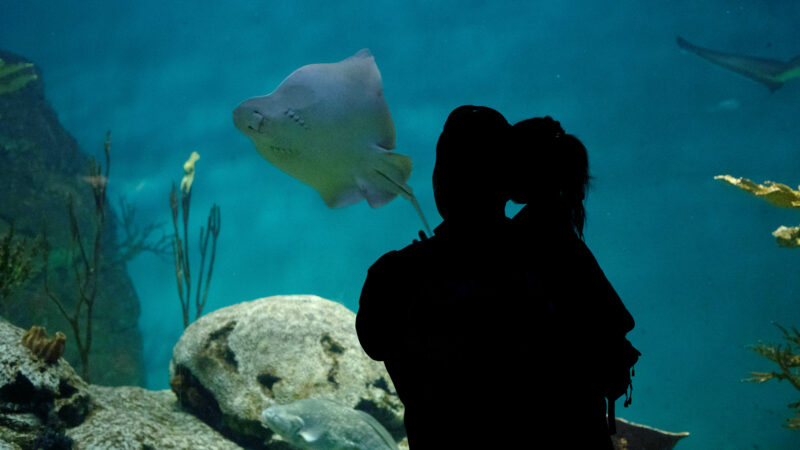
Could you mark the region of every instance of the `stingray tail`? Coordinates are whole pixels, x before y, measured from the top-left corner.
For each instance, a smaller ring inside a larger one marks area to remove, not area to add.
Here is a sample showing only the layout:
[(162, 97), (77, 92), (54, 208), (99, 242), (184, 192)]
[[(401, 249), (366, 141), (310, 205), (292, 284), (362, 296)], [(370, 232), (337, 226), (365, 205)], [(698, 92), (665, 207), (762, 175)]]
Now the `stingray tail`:
[[(399, 194), (404, 198), (410, 201), (413, 206), (420, 217), (424, 227), (428, 236), (432, 236), (432, 233), (430, 229), (427, 221), (415, 196), (410, 186), (405, 183), (396, 183), (401, 190)], [(395, 181), (376, 169), (377, 172), (391, 182), (395, 182)]]
[(392, 200), (395, 196), (399, 195), (410, 201), (422, 220), (425, 229), (428, 235), (432, 235), (431, 230), (411, 187), (406, 182), (410, 175), (412, 163), (410, 157), (386, 151), (381, 153), (378, 163), (374, 165), (372, 172), (374, 177), (366, 183), (361, 183), (361, 187), (370, 206), (378, 207)]

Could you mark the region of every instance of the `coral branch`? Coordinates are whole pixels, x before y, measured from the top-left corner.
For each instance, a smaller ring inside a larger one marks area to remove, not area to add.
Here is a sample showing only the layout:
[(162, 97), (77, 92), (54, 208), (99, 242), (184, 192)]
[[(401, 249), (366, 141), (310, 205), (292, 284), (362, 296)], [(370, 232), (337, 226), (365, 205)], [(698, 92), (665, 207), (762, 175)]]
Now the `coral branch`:
[[(765, 372), (751, 372), (751, 377), (741, 381), (762, 383), (774, 379), (780, 381), (787, 380), (795, 389), (800, 390), (800, 332), (794, 327), (790, 331), (780, 325), (774, 324), (782, 331), (787, 342), (785, 346), (760, 343), (749, 347), (756, 353), (778, 365), (781, 371)], [(736, 178), (729, 175), (718, 175), (713, 179), (721, 180), (740, 188), (752, 194), (765, 200), (775, 206), (786, 208), (800, 208), (800, 192), (780, 183), (766, 181), (762, 186), (744, 178)], [(788, 227), (782, 226), (773, 232), (779, 246), (787, 248), (800, 248), (800, 227)], [(792, 429), (800, 429), (800, 401), (789, 405), (798, 413), (797, 417), (790, 418), (785, 426)]]
[(740, 178), (733, 177), (729, 175), (717, 175), (714, 179), (724, 181), (758, 197), (763, 199), (773, 205), (784, 208), (800, 208), (800, 191), (794, 190), (786, 185), (765, 180), (764, 184), (757, 184), (748, 179), (739, 177)]
[[(794, 326), (790, 331), (780, 325), (774, 324), (784, 333), (784, 339), (788, 342), (784, 345), (766, 344), (761, 342), (749, 347), (755, 352), (765, 358), (777, 364), (780, 369), (780, 372), (751, 372), (751, 377), (741, 381), (762, 383), (774, 379), (780, 381), (787, 380), (795, 389), (800, 390), (800, 352), (800, 333)], [(792, 429), (800, 428), (800, 401), (788, 405), (797, 411), (798, 417), (790, 418), (785, 426)]]
[(166, 256), (169, 252), (171, 245), (171, 237), (163, 234), (159, 240), (150, 239), (153, 233), (160, 229), (163, 224), (148, 224), (143, 227), (139, 227), (136, 223), (135, 216), (136, 212), (134, 207), (125, 200), (124, 197), (120, 197), (119, 201), (121, 217), (121, 228), (124, 235), (122, 241), (117, 244), (121, 255), (120, 262), (126, 262), (132, 260), (140, 254), (145, 252), (149, 252), (161, 257)]
[(89, 383), (89, 357), (92, 344), (93, 314), (100, 274), (102, 249), (101, 245), (106, 216), (106, 191), (110, 162), (110, 131), (108, 131), (104, 145), (105, 163), (105, 171), (93, 157), (90, 161), (88, 176), (83, 178), (90, 185), (95, 205), (93, 242), (91, 249), (86, 247), (74, 208), (74, 199), (70, 196), (67, 201), (67, 206), (70, 224), (70, 231), (74, 247), (78, 253), (77, 257), (73, 257), (71, 263), (79, 295), (72, 312), (68, 311), (64, 304), (51, 290), (48, 282), (49, 246), (46, 241), (46, 229), (44, 233), (45, 242), (43, 256), (45, 293), (57, 307), (72, 328), (81, 363), (81, 375)]
[[(200, 237), (200, 246), (201, 262), (197, 288), (196, 309), (196, 318), (199, 318), (206, 303), (210, 281), (213, 271), (213, 266), (215, 258), (217, 239), (219, 234), (221, 219), (219, 206), (214, 204), (211, 209), (209, 214), (206, 232), (201, 226)], [(200, 295), (202, 283), (203, 273), (209, 238), (209, 234), (212, 238), (212, 251), (209, 263), (209, 268), (202, 297)]]
[[(184, 165), (185, 174), (180, 184), (181, 198), (179, 203), (176, 185), (173, 183), (170, 195), (170, 207), (172, 215), (174, 233), (172, 245), (175, 264), (175, 270), (179, 297), (182, 309), (184, 328), (188, 327), (191, 292), (191, 281), (188, 242), (188, 225), (191, 195), (195, 172), (195, 164), (200, 156), (194, 151)], [(214, 203), (209, 214), (206, 228), (201, 227), (199, 239), (200, 267), (198, 274), (195, 301), (196, 318), (199, 318), (206, 303), (215, 257), (217, 240), (219, 233), (221, 220), (219, 207)], [(203, 285), (204, 272), (209, 240), (211, 238), (211, 251), (208, 272), (205, 276), (205, 285)], [(181, 213), (183, 234), (179, 233), (178, 219), (178, 209), (180, 205)]]

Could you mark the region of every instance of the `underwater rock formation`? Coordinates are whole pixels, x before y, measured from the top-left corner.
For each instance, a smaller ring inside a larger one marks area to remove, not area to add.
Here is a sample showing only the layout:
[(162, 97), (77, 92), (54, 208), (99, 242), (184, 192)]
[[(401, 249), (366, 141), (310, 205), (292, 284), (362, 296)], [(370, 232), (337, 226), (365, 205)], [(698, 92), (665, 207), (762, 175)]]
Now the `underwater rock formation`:
[(617, 433), (612, 438), (614, 444), (615, 450), (668, 450), (674, 448), (677, 443), (682, 439), (690, 435), (688, 432), (678, 432), (680, 433), (669, 432), (643, 425), (633, 423), (617, 417), (616, 422)]
[(150, 391), (136, 387), (104, 387), (86, 384), (63, 358), (53, 365), (31, 355), (21, 344), (23, 331), (0, 318), (0, 449), (20, 450), (25, 449), (148, 449), (165, 448), (188, 449), (240, 449), (193, 415), (179, 409), (175, 395), (170, 390)]
[(35, 355), (43, 359), (48, 363), (55, 363), (63, 354), (65, 349), (66, 337), (63, 333), (59, 331), (52, 337), (48, 337), (44, 327), (34, 326), (25, 332), (21, 340), (21, 344), (32, 351)]
[(91, 416), (79, 426), (67, 430), (67, 435), (74, 440), (73, 450), (86, 449), (206, 449), (233, 450), (242, 448), (228, 440), (193, 415), (177, 408), (177, 399), (170, 390), (152, 391), (136, 387), (108, 387), (89, 385), (89, 391), (93, 403)]
[(35, 80), (39, 77), (31, 70), (26, 70), (32, 68), (33, 64), (28, 62), (8, 64), (0, 58), (0, 95), (12, 93), (21, 89), (30, 82)]
[[(46, 229), (50, 252), (50, 285), (54, 294), (65, 301), (65, 307), (71, 309), (78, 296), (70, 255), (72, 240), (67, 206), (69, 197), (73, 198), (74, 212), (83, 236), (93, 236), (96, 226), (93, 220), (95, 205), (90, 184), (84, 179), (89, 163), (88, 156), (79, 149), (76, 140), (60, 125), (56, 113), (45, 99), (41, 67), (35, 65), (25, 69), (38, 76), (16, 91), (0, 95), (0, 220), (0, 236), (7, 232), (13, 223), (15, 238), (33, 241)], [(122, 260), (116, 238), (117, 219), (109, 207), (103, 231), (102, 256), (103, 266), (94, 309), (91, 381), (106, 385), (144, 385), (141, 335), (138, 328), (139, 302)], [(33, 258), (29, 278), (0, 303), (0, 314), (12, 323), (27, 328), (34, 324), (47, 324), (51, 329), (72, 330), (67, 322), (45, 293), (41, 258)], [(0, 58), (7, 64), (26, 64), (30, 62), (17, 55), (0, 50)], [(64, 357), (75, 364), (79, 361), (77, 345), (68, 345)], [(74, 343), (74, 337), (70, 330), (66, 337)], [(106, 129), (97, 129), (100, 137)]]
[(83, 422), (89, 411), (89, 396), (86, 383), (79, 377), (68, 363), (62, 359), (52, 364), (32, 355), (30, 351), (21, 344), (23, 331), (0, 318), (0, 443), (7, 443), (13, 448), (39, 448), (33, 443), (45, 441), (67, 443), (69, 439), (64, 433), (66, 428)]
[[(179, 407), (178, 397), (171, 391), (150, 391), (136, 387), (104, 387), (86, 384), (63, 358), (53, 365), (33, 356), (20, 342), (25, 332), (0, 318), (0, 449), (59, 448), (88, 449), (104, 448), (125, 449), (188, 448), (225, 450), (242, 448), (230, 439), (242, 442), (246, 448), (269, 448), (275, 450), (290, 450), (288, 444), (273, 438), (264, 443), (270, 432), (262, 428), (261, 436), (233, 436), (229, 429), (227, 438), (192, 414)], [(368, 363), (358, 367), (357, 356), (343, 357), (349, 353), (358, 353), (347, 338), (342, 337), (334, 325), (338, 319), (328, 320), (327, 326), (313, 328), (329, 330), (330, 339), (317, 339), (319, 330), (296, 333), (296, 342), (287, 346), (280, 345), (279, 336), (294, 324), (304, 326), (333, 312), (335, 316), (348, 317), (342, 306), (313, 296), (273, 297), (275, 304), (295, 301), (297, 309), (285, 304), (268, 310), (277, 315), (276, 321), (292, 316), (291, 312), (279, 313), (279, 308), (287, 308), (302, 316), (284, 324), (277, 334), (264, 340), (261, 346), (239, 357), (277, 348), (297, 348), (300, 354), (287, 354), (288, 363), (296, 366), (295, 379), (306, 383), (289, 383), (272, 376), (258, 377), (256, 391), (235, 391), (226, 395), (239, 395), (238, 411), (245, 411), (251, 406), (263, 403), (278, 404), (264, 393), (270, 383), (282, 400), (303, 394), (336, 390), (324, 374), (308, 372), (323, 356), (308, 362), (299, 362), (304, 352), (320, 346), (323, 354), (330, 352), (341, 355), (338, 376), (349, 378), (345, 391), (357, 390), (360, 383), (362, 392), (357, 404), (363, 409), (374, 402), (384, 402), (384, 410), (376, 408), (369, 413), (384, 412), (383, 423), (402, 417), (402, 407), (383, 375)], [(617, 419), (618, 434), (614, 437), (616, 450), (651, 449), (671, 449), (677, 441), (689, 433), (669, 433)], [(201, 386), (194, 391), (186, 386), (177, 390), (184, 405), (189, 401), (210, 401), (221, 411), (213, 396), (228, 398), (218, 389), (227, 383), (219, 382), (213, 394)], [(223, 335), (211, 333), (205, 343), (210, 345), (204, 358), (197, 358), (199, 364), (215, 365), (221, 363), (212, 353), (225, 350), (226, 344), (219, 342)], [(302, 313), (303, 305), (309, 302), (317, 303), (316, 312)], [(231, 389), (248, 389), (248, 382), (226, 384)], [(271, 299), (262, 299), (242, 312), (246, 314)], [(279, 354), (267, 357), (283, 370)], [(281, 388), (292, 384), (301, 391), (293, 394)], [(467, 427), (464, 432), (488, 432), (475, 427)], [(311, 337), (308, 347), (301, 342), (304, 337)], [(247, 341), (231, 345), (238, 349)], [(250, 325), (255, 326), (260, 319), (254, 318)], [(325, 368), (329, 370), (337, 365), (329, 363)], [(398, 447), (407, 449), (407, 440)], [(229, 425), (236, 422), (236, 418), (228, 420)], [(263, 331), (262, 339), (271, 333)]]
[(293, 295), (268, 297), (223, 308), (200, 318), (188, 327), (174, 349), (170, 366), (171, 386), (184, 406), (225, 435), (250, 448), (263, 448), (264, 439), (268, 437), (267, 448), (278, 444), (278, 438), (260, 424), (260, 413), (270, 406), (290, 403), (299, 399), (325, 397), (366, 412), (379, 421), (399, 441), (406, 437), (402, 420), (404, 408), (383, 365), (370, 359), (360, 347), (355, 330), (355, 314), (341, 304), (312, 295)]

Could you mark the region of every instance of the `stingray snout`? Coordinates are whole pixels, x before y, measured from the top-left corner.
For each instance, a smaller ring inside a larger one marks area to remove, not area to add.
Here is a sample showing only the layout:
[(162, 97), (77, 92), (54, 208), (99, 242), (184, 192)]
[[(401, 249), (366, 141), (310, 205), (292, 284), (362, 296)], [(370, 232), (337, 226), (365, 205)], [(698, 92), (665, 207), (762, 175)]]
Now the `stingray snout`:
[(241, 105), (235, 109), (233, 115), (234, 123), (237, 128), (244, 133), (252, 132), (259, 133), (264, 122), (265, 118), (258, 110), (245, 105)]

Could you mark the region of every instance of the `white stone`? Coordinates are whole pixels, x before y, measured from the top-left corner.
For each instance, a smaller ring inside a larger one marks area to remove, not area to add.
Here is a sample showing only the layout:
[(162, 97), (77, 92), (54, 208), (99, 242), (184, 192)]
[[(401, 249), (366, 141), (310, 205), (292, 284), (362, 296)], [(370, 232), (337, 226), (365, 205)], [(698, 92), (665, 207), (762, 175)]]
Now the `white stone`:
[[(402, 421), (404, 410), (389, 376), (382, 363), (371, 360), (361, 349), (355, 330), (355, 314), (341, 304), (312, 295), (292, 295), (263, 298), (226, 307), (202, 317), (188, 327), (174, 349), (170, 367), (171, 385), (187, 407), (213, 410), (215, 402), (222, 417), (205, 418), (218, 424), (227, 435), (269, 436), (270, 432), (261, 426), (260, 413), (272, 405), (290, 403), (303, 398), (331, 398), (341, 403), (370, 413), (399, 440), (405, 435)], [(191, 390), (192, 383), (199, 383), (203, 389)], [(199, 396), (205, 399), (192, 404)], [(205, 390), (214, 398), (206, 398)]]

